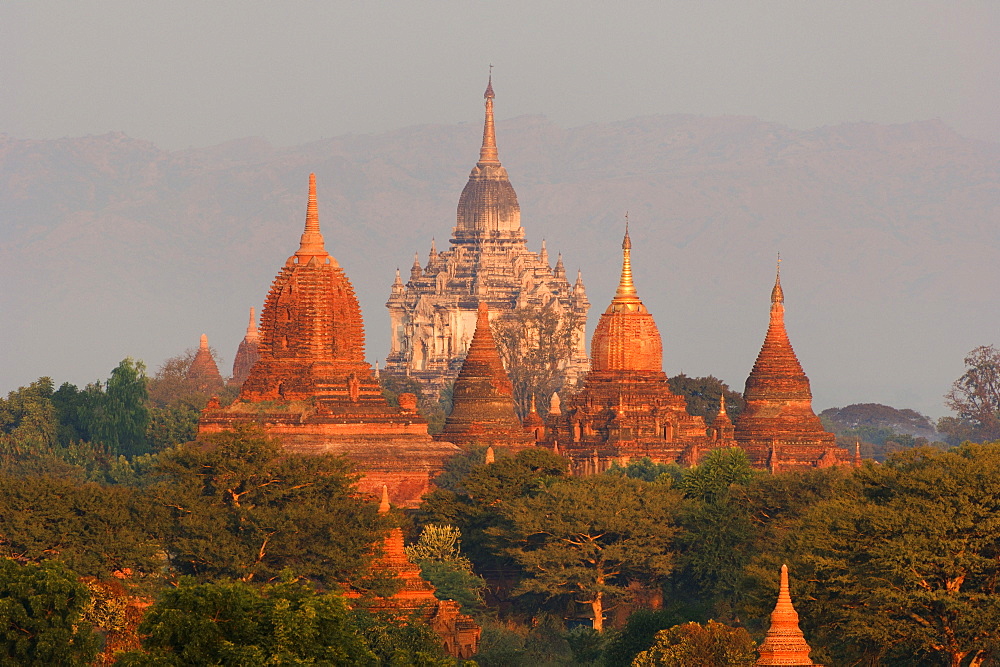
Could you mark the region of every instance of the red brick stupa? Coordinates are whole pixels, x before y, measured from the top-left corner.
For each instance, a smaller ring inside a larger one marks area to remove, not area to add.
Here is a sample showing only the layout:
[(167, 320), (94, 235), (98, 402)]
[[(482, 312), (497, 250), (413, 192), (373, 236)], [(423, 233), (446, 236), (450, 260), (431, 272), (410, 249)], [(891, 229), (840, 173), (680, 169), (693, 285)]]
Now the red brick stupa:
[(815, 666), (809, 656), (811, 650), (799, 626), (799, 619), (790, 599), (787, 565), (782, 565), (779, 593), (775, 608), (771, 615), (771, 622), (765, 638), (759, 648), (759, 658), (755, 665), (762, 666), (806, 667)]
[(208, 408), (199, 422), (199, 433), (215, 433), (245, 422), (256, 422), (291, 451), (303, 453), (336, 453), (354, 460), (363, 476), (359, 488), (373, 491), (386, 484), (401, 503), (417, 506), (421, 495), (429, 490), (430, 479), (443, 468), (444, 460), (458, 451), (453, 444), (431, 440), (426, 423), (416, 412), (412, 395), (400, 396), (400, 408), (391, 408), (383, 397), (370, 365), (364, 360), (364, 331), (360, 308), (352, 286), (339, 264), (326, 250), (320, 229), (314, 175), (310, 175), (306, 221), (299, 248), (287, 261), (272, 284), (262, 312), (258, 346), (259, 357), (242, 386), (239, 399), (227, 408)]
[[(441, 637), (445, 651), (454, 657), (465, 659), (472, 657), (478, 650), (481, 629), (470, 616), (461, 613), (459, 604), (453, 600), (437, 600), (434, 586), (422, 578), (420, 568), (408, 558), (405, 552), (402, 529), (397, 527), (392, 529), (383, 542), (381, 555), (374, 560), (373, 568), (401, 581), (400, 589), (391, 597), (374, 599), (370, 606), (379, 610), (398, 613), (402, 619), (411, 620), (416, 616), (429, 625)], [(391, 510), (387, 488), (383, 486), (379, 513), (385, 515)], [(356, 599), (361, 596), (355, 592), (348, 592), (346, 597)]]
[(258, 332), (253, 308), (250, 308), (249, 321), (244, 339), (240, 343), (234, 360), (232, 377), (229, 384), (236, 386), (241, 386), (248, 376), (251, 369), (259, 357)]
[(515, 411), (512, 384), (500, 358), (490, 327), (488, 305), (481, 301), (478, 307), (477, 324), (467, 355), (454, 385), (452, 410), (447, 419), (439, 438), (461, 445), (484, 444), (511, 450), (519, 450), (534, 444), (534, 434), (525, 431)]
[(779, 270), (771, 295), (770, 324), (762, 347), (746, 383), (744, 397), (746, 405), (734, 424), (734, 438), (747, 452), (752, 464), (758, 467), (769, 467), (774, 471), (783, 470), (808, 467), (821, 467), (849, 463), (846, 451), (837, 447), (834, 435), (826, 431), (813, 411), (810, 383), (789, 341), (784, 322), (784, 299)]
[(615, 297), (598, 322), (591, 343), (591, 369), (585, 377), (583, 389), (564, 403), (559, 412), (549, 411), (547, 443), (572, 460), (574, 473), (585, 474), (599, 472), (614, 463), (627, 464), (630, 460), (648, 457), (657, 462), (669, 463), (679, 461), (692, 464), (697, 462), (698, 453), (710, 447), (703, 418), (688, 414), (685, 399), (672, 392), (662, 366), (662, 344), (657, 325), (639, 297), (633, 281), (631, 262), (631, 243), (627, 226), (622, 246), (623, 263), (620, 281)]
[(209, 347), (207, 336), (203, 333), (200, 338), (200, 345), (185, 376), (188, 381), (200, 391), (205, 392), (215, 391), (223, 387), (223, 379)]

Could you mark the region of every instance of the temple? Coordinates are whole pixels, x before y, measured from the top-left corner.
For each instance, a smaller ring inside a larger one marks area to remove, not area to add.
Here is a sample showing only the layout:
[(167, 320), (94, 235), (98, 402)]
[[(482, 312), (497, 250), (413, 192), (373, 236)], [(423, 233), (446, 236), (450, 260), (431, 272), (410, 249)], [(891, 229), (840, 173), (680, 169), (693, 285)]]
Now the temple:
[(655, 462), (696, 464), (706, 450), (714, 446), (725, 446), (708, 439), (704, 419), (688, 414), (685, 399), (672, 392), (662, 366), (662, 342), (656, 323), (640, 299), (633, 281), (631, 261), (631, 242), (627, 225), (622, 247), (623, 256), (621, 278), (614, 298), (599, 320), (591, 341), (591, 368), (584, 379), (582, 390), (562, 403), (554, 394), (547, 420), (545, 443), (571, 460), (574, 474), (593, 474), (609, 468), (614, 463), (625, 465), (631, 460), (649, 457)]
[(788, 579), (788, 567), (782, 564), (779, 594), (775, 608), (771, 615), (770, 626), (764, 640), (758, 648), (759, 658), (755, 665), (762, 666), (806, 667), (815, 665), (809, 656), (811, 650), (799, 626), (799, 618), (791, 602)]
[(207, 336), (203, 333), (200, 338), (200, 345), (189, 367), (185, 377), (198, 391), (210, 393), (223, 387), (224, 383), (223, 379), (209, 347)]
[(746, 450), (753, 465), (779, 472), (791, 469), (851, 464), (848, 453), (836, 445), (834, 434), (827, 432), (812, 409), (812, 396), (809, 381), (789, 341), (784, 322), (784, 298), (779, 269), (771, 295), (770, 323), (760, 352), (745, 385), (745, 407), (734, 423), (734, 436), (739, 446)]
[(490, 328), (489, 309), (485, 301), (478, 305), (476, 330), (453, 388), (452, 410), (446, 420), (442, 433), (435, 437), (460, 445), (484, 444), (512, 451), (535, 445), (534, 433), (527, 431), (516, 414), (512, 384), (503, 366)]
[(237, 401), (224, 409), (213, 403), (201, 414), (199, 434), (220, 432), (242, 423), (258, 423), (292, 452), (341, 454), (355, 461), (363, 477), (359, 483), (360, 490), (375, 490), (385, 484), (404, 505), (416, 506), (422, 494), (429, 490), (431, 478), (442, 469), (444, 460), (459, 450), (451, 443), (435, 441), (428, 435), (426, 421), (416, 413), (416, 399), (411, 393), (400, 396), (400, 408), (391, 408), (383, 397), (370, 365), (364, 359), (364, 331), (360, 308), (352, 286), (340, 265), (326, 250), (319, 223), (315, 176), (310, 175), (306, 220), (298, 250), (289, 257), (272, 284), (261, 315), (257, 359), (243, 384)]
[(457, 376), (475, 331), (478, 303), (486, 302), (492, 312), (502, 314), (519, 308), (550, 309), (577, 332), (571, 354), (561, 362), (562, 380), (572, 385), (589, 367), (585, 347), (585, 326), (589, 303), (579, 274), (574, 285), (568, 281), (561, 255), (552, 268), (544, 240), (539, 253), (527, 249), (517, 196), (498, 157), (493, 114), (494, 93), (491, 78), (485, 93), (485, 122), (480, 156), (459, 199), (456, 222), (448, 250), (438, 252), (433, 240), (425, 267), (416, 256), (405, 285), (398, 271), (387, 303), (391, 324), (391, 348), (384, 367), (387, 372), (408, 375), (419, 381), (427, 392), (436, 393)]
[(249, 321), (244, 338), (239, 345), (233, 364), (233, 371), (230, 384), (238, 387), (242, 386), (249, 374), (251, 369), (259, 357), (257, 325), (254, 316), (254, 309), (250, 307)]

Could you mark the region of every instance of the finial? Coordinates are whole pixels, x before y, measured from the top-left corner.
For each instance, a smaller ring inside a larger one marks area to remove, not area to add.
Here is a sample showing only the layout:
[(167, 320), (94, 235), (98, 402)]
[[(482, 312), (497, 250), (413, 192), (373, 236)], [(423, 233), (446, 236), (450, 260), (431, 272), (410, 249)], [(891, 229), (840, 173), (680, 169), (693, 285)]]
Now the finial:
[(781, 260), (779, 251), (777, 260), (776, 277), (775, 284), (772, 290), (771, 299), (772, 304), (783, 303), (783, 290), (780, 283), (780, 264)]
[(436, 241), (434, 237), (432, 237), (432, 240), (429, 255), (432, 260), (437, 254), (436, 245)]
[(782, 564), (781, 571), (779, 594), (777, 603), (779, 606), (783, 604), (791, 605), (788, 574), (788, 568), (786, 564)]
[(536, 402), (536, 398), (534, 393), (532, 393), (530, 403), (530, 413), (537, 414)]
[(724, 390), (720, 395), (720, 404), (719, 415), (726, 415), (725, 392), (724, 394)]
[(381, 515), (388, 514), (390, 510), (390, 505), (388, 493), (387, 489), (387, 485), (383, 485), (382, 490), (381, 501), (377, 512)]
[(200, 350), (208, 350), (208, 340), (207, 335), (203, 333), (200, 337)]
[(495, 453), (492, 447), (493, 446), (489, 446), (485, 453), (485, 459), (484, 461), (487, 465), (495, 463)]
[(628, 215), (626, 212), (626, 229), (622, 244), (623, 254), (623, 262), (620, 282), (615, 297), (616, 302), (623, 299), (633, 300), (638, 298), (637, 292), (634, 286), (630, 259), (631, 245), (628, 229)]
[(300, 240), (300, 247), (295, 255), (302, 256), (309, 256), (326, 255), (323, 236), (320, 231), (316, 190), (316, 180), (314, 172), (309, 175), (309, 187), (305, 228)]
[(393, 285), (395, 287), (400, 287), (403, 285), (399, 268), (397, 266), (396, 270), (395, 277)]
[(257, 338), (258, 334), (255, 317), (254, 307), (250, 307), (249, 312), (249, 319), (248, 326), (246, 332), (246, 338), (251, 340)]
[(374, 366), (374, 376), (377, 381), (380, 377), (380, 369), (378, 360), (376, 360)]
[(499, 165), (498, 153), (496, 144), (493, 111), (493, 102), (495, 95), (492, 86), (492, 64), (491, 67), (489, 81), (484, 97), (486, 101), (485, 104), (485, 116), (483, 137), (483, 141), (480, 153), (479, 165), (486, 164)]

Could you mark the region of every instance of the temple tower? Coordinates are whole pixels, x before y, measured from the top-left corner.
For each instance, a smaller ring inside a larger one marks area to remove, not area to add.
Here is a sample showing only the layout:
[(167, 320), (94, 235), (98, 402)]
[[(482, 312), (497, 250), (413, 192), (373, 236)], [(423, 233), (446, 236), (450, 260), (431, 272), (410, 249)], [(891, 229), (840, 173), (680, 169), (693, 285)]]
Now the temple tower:
[(209, 347), (207, 336), (203, 333), (200, 338), (200, 345), (185, 376), (199, 391), (206, 392), (215, 391), (223, 387), (223, 379)]
[(249, 313), (249, 321), (244, 338), (239, 345), (234, 361), (232, 377), (229, 384), (241, 387), (259, 357), (258, 332), (253, 308), (251, 307)]
[(671, 392), (667, 376), (662, 369), (662, 342), (656, 323), (640, 299), (633, 281), (631, 258), (632, 246), (627, 225), (622, 245), (622, 271), (616, 294), (598, 322), (591, 341), (592, 367), (585, 377), (582, 391), (550, 410), (547, 422), (547, 443), (572, 459), (574, 473), (589, 474), (605, 469), (615, 462), (622, 464), (647, 456), (660, 463), (688, 462), (711, 445), (703, 418), (688, 414), (685, 399)]
[(807, 667), (815, 665), (809, 656), (811, 650), (799, 626), (799, 618), (791, 602), (788, 579), (788, 567), (782, 564), (779, 594), (775, 608), (771, 615), (770, 626), (765, 638), (759, 648), (759, 658), (755, 665), (762, 666)]
[(392, 334), (385, 371), (413, 376), (430, 392), (437, 392), (457, 375), (476, 328), (478, 303), (486, 302), (492, 312), (502, 314), (517, 308), (550, 309), (578, 332), (572, 354), (561, 362), (564, 381), (573, 383), (589, 368), (585, 347), (585, 324), (589, 303), (581, 278), (573, 286), (567, 281), (561, 255), (553, 269), (543, 240), (540, 252), (528, 251), (517, 195), (499, 158), (495, 134), (493, 108), (495, 96), (490, 78), (485, 94), (485, 121), (479, 157), (460, 196), (449, 249), (439, 252), (433, 240), (425, 267), (416, 256), (405, 285), (397, 272), (387, 304)]
[(779, 269), (771, 295), (770, 322), (764, 342), (746, 383), (744, 397), (746, 405), (734, 424), (734, 438), (746, 450), (753, 466), (763, 467), (780, 452), (782, 470), (798, 467), (819, 467), (847, 462), (846, 451), (837, 447), (834, 435), (826, 431), (813, 411), (810, 383), (789, 341), (784, 322), (784, 298)]
[(364, 357), (364, 331), (360, 308), (352, 286), (336, 259), (327, 252), (319, 224), (315, 175), (310, 175), (305, 226), (298, 250), (288, 258), (272, 284), (262, 312), (258, 344), (259, 355), (242, 386), (238, 400), (226, 408), (210, 405), (199, 420), (199, 433), (215, 433), (246, 422), (258, 423), (291, 451), (302, 453), (334, 453), (353, 459), (363, 476), (358, 485), (363, 492), (387, 484), (399, 501), (416, 507), (422, 494), (430, 489), (430, 479), (443, 468), (444, 460), (459, 450), (451, 443), (433, 441), (427, 432), (427, 422), (416, 413), (416, 400), (412, 394), (400, 395), (400, 408), (391, 408), (383, 397), (372, 370)]
[(522, 424), (515, 411), (512, 385), (500, 359), (491, 331), (488, 305), (484, 302), (478, 305), (477, 324), (473, 338), (454, 385), (453, 396), (453, 408), (447, 419), (442, 433), (436, 437), (459, 445), (484, 444), (515, 450), (533, 445), (534, 437), (522, 428)]

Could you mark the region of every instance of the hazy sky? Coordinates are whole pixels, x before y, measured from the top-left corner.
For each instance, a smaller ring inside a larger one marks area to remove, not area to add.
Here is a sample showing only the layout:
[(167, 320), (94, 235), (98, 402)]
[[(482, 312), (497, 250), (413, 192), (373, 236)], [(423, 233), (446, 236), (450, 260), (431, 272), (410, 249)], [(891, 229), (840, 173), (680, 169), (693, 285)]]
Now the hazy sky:
[(0, 131), (19, 138), (51, 138), (121, 131), (171, 149), (210, 145), (243, 136), (262, 136), (282, 146), (343, 134), (374, 132), (421, 123), (478, 122), (488, 63), (494, 63), (500, 118), (540, 113), (565, 126), (659, 113), (752, 115), (802, 128), (849, 121), (904, 122), (938, 117), (967, 136), (1000, 142), (1000, 2), (843, 1), (733, 2), (544, 2), (540, 0), (491, 2), (147, 2), (120, 0), (49, 2), (36, 0), (0, 4)]

